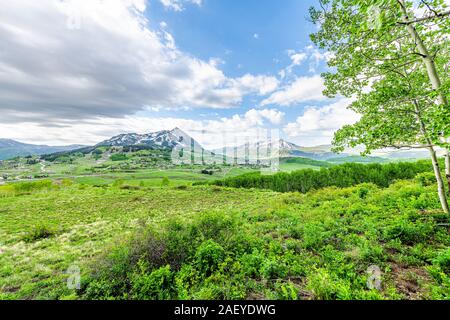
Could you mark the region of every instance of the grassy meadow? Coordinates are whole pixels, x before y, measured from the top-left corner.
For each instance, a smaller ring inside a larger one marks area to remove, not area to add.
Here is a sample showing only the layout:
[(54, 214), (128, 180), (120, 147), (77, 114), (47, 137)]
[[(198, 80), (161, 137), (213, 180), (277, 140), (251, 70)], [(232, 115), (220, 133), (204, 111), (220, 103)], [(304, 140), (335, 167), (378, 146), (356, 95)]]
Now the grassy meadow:
[[(344, 187), (331, 186), (302, 193), (205, 185), (193, 186), (194, 182), (218, 179), (217, 172), (212, 176), (201, 174), (196, 169), (156, 169), (134, 173), (116, 172), (95, 176), (47, 179), (9, 183), (0, 187), (0, 299), (450, 299), (450, 253), (449, 218), (441, 212), (434, 181), (426, 171), (411, 179), (391, 181), (388, 186), (365, 183)], [(68, 288), (67, 281), (74, 266), (81, 274), (81, 288)], [(368, 271), (375, 266), (380, 272), (380, 285), (375, 287), (368, 285), (371, 275)], [(241, 174), (251, 169), (230, 168), (228, 174)]]

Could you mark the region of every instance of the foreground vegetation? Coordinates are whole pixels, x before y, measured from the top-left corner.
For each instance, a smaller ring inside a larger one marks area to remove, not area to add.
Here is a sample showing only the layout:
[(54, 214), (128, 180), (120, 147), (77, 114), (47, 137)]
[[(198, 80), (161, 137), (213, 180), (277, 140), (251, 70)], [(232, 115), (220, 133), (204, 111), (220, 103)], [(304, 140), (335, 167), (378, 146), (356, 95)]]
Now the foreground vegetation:
[[(305, 194), (249, 189), (236, 189), (214, 186), (142, 186), (138, 184), (116, 183), (101, 186), (83, 185), (70, 180), (29, 182), (0, 187), (0, 299), (264, 299), (450, 299), (450, 239), (448, 227), (449, 219), (441, 210), (434, 181), (425, 173), (407, 181), (396, 181), (386, 188), (366, 183), (346, 188), (330, 187)], [(381, 290), (367, 288), (368, 268), (374, 265), (381, 270)], [(82, 271), (80, 290), (67, 288), (67, 270), (74, 266)]]

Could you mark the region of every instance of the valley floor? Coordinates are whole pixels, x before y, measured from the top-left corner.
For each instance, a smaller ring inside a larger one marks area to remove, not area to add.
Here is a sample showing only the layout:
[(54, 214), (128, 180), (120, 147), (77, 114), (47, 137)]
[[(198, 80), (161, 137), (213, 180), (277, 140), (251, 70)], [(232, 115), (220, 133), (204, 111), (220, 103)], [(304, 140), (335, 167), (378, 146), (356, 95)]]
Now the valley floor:
[[(344, 189), (330, 188), (306, 194), (224, 188), (213, 186), (152, 187), (146, 186), (90, 186), (69, 182), (20, 193), (0, 195), (0, 299), (450, 299), (450, 240), (447, 217), (441, 213), (434, 186), (421, 186), (417, 181), (399, 181), (385, 190), (369, 184)], [(68, 288), (67, 281), (72, 269), (81, 271), (81, 288)]]

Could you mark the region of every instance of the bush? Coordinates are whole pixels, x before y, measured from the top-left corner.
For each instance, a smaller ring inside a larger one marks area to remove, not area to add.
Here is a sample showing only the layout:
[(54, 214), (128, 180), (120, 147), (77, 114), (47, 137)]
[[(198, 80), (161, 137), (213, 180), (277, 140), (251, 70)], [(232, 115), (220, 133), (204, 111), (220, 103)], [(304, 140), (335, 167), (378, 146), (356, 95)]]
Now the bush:
[(229, 217), (211, 213), (201, 215), (194, 221), (189, 222), (178, 220), (169, 220), (160, 231), (152, 229), (142, 231), (126, 244), (120, 244), (108, 255), (95, 262), (92, 273), (85, 281), (82, 291), (83, 297), (90, 299), (164, 299), (192, 298), (190, 291), (194, 289), (198, 282), (202, 282), (202, 287), (197, 290), (197, 297), (210, 294), (215, 297), (240, 298), (244, 297), (241, 289), (235, 289), (243, 283), (223, 286), (223, 281), (231, 276), (223, 271), (229, 269), (234, 276), (240, 269), (227, 259), (225, 247), (230, 248), (240, 248), (240, 243), (235, 242), (229, 234), (237, 234), (233, 220)]
[(445, 272), (446, 274), (450, 276), (450, 248), (447, 248), (439, 253), (439, 255), (434, 259), (433, 260), (433, 264), (439, 266), (441, 270)]
[(52, 188), (53, 184), (51, 180), (38, 180), (40, 181), (24, 182), (20, 182), (11, 184), (11, 185), (17, 193), (26, 193), (39, 190), (50, 189)]
[(170, 179), (169, 181), (168, 177), (164, 177), (161, 182), (161, 186), (164, 187), (166, 187), (170, 185)]
[(38, 225), (28, 232), (26, 234), (23, 238), (25, 242), (33, 242), (54, 236), (56, 233), (53, 229), (47, 226), (43, 225)]
[(139, 270), (132, 275), (131, 279), (131, 299), (144, 300), (150, 299), (155, 300), (167, 300), (173, 298), (175, 291), (174, 280), (174, 276), (170, 269), (169, 265), (157, 269), (149, 273), (147, 264), (142, 261), (138, 263)]
[(122, 185), (121, 184), (120, 189), (125, 190), (140, 190), (141, 188), (140, 186), (126, 185)]
[(112, 183), (113, 187), (118, 187), (120, 188), (123, 184), (124, 186), (125, 181), (122, 179), (116, 179), (115, 181), (114, 179), (113, 185)]
[(366, 198), (369, 193), (369, 188), (363, 186), (358, 189), (358, 194), (359, 198), (364, 199)]
[(225, 257), (225, 251), (222, 246), (212, 240), (207, 240), (199, 246), (195, 255), (195, 260), (196, 266), (202, 273), (206, 275), (210, 275), (214, 271), (216, 270), (219, 263), (223, 261)]
[(391, 240), (399, 239), (403, 244), (412, 245), (429, 240), (433, 236), (434, 232), (434, 227), (430, 223), (420, 222), (419, 221), (413, 222), (404, 220), (386, 229), (384, 234), (386, 239)]
[(260, 271), (262, 277), (266, 279), (283, 278), (286, 276), (288, 271), (286, 265), (277, 259), (276, 258), (273, 258), (269, 259), (265, 259), (262, 264)]
[(110, 156), (110, 160), (113, 161), (124, 161), (128, 159), (127, 155), (122, 153), (116, 153), (118, 154), (114, 154)]
[(240, 261), (242, 265), (243, 274), (248, 277), (254, 277), (256, 278), (260, 276), (260, 269), (262, 264), (265, 259), (265, 256), (257, 250), (256, 249), (250, 254), (244, 254), (240, 259)]
[(430, 186), (436, 183), (436, 177), (434, 173), (432, 172), (422, 172), (424, 173), (419, 173), (415, 178), (416, 181), (422, 186), (427, 187), (425, 186)]
[(348, 283), (338, 278), (326, 270), (321, 268), (316, 270), (311, 275), (309, 279), (308, 287), (313, 293), (315, 298), (319, 300), (329, 300), (340, 299), (347, 300), (352, 298), (351, 293), (352, 291)]
[(297, 300), (299, 291), (297, 287), (291, 282), (284, 283), (279, 281), (278, 280), (275, 284), (274, 293), (269, 293), (269, 299), (286, 300)]

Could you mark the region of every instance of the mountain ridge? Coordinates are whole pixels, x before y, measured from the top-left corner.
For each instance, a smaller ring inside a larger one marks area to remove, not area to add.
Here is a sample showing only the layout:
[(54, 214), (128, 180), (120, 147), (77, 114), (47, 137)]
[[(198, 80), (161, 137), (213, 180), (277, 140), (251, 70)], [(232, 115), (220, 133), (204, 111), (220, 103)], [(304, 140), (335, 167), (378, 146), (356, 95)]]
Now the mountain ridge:
[(0, 160), (4, 160), (12, 158), (19, 156), (23, 157), (26, 156), (36, 155), (40, 155), (65, 151), (69, 151), (84, 147), (83, 145), (76, 145), (78, 144), (63, 146), (57, 146), (39, 145), (24, 143), (16, 140), (10, 139), (4, 139), (0, 138)]
[[(24, 143), (10, 139), (0, 139), (0, 161), (18, 156), (41, 155), (45, 155), (63, 152), (71, 152), (83, 148), (89, 149), (103, 146), (118, 147), (141, 145), (158, 148), (181, 149), (194, 148), (194, 150), (205, 150), (222, 156), (224, 148), (217, 148), (212, 150), (208, 150), (202, 147), (196, 140), (179, 128), (177, 127), (171, 130), (164, 130), (141, 134), (133, 133), (126, 133), (117, 135), (102, 141), (95, 145), (91, 146), (78, 145), (58, 146), (37, 145)], [(356, 149), (346, 152), (338, 154), (331, 151), (331, 145), (322, 145), (307, 147), (300, 146), (296, 144), (279, 138), (278, 145), (275, 145), (275, 149), (279, 149), (278, 155), (281, 157), (296, 157), (307, 158), (320, 161), (335, 160), (341, 158), (343, 159), (351, 157), (360, 157), (359, 153)], [(385, 151), (376, 153), (372, 156), (364, 158), (376, 160), (376, 158), (391, 159), (423, 158), (425, 154), (412, 151)], [(265, 141), (261, 141), (244, 145), (226, 148), (226, 156), (233, 156), (236, 148), (239, 154), (244, 154), (246, 149), (251, 154), (257, 155), (257, 149), (262, 150), (267, 150), (269, 142)]]

